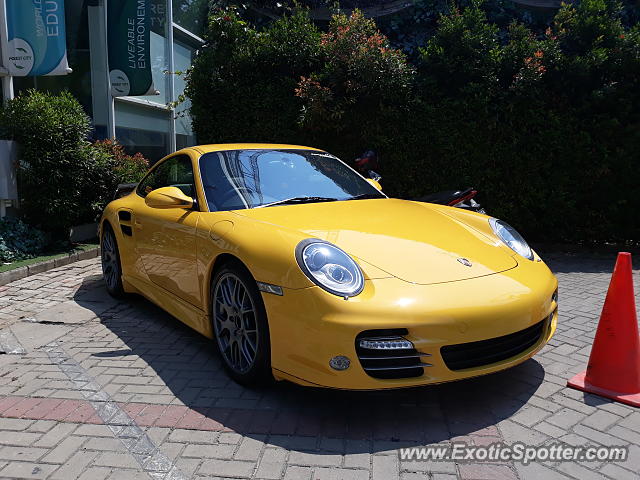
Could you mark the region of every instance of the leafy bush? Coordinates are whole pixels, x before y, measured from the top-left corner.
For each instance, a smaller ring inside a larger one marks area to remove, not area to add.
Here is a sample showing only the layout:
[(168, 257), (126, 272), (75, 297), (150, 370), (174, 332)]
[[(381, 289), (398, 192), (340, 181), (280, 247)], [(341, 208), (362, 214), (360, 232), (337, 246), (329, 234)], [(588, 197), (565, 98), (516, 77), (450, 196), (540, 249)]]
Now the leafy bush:
[(465, 92), (472, 94), (477, 93), (488, 95), (497, 87), (497, 64), (499, 60), (499, 51), (498, 30), (496, 26), (487, 22), (485, 13), (477, 7), (456, 10), (450, 15), (442, 15), (438, 30), (422, 51), (423, 61), (421, 66), (426, 75), (422, 75), (430, 81), (430, 85), (436, 85), (448, 94), (453, 95)]
[(140, 181), (149, 168), (149, 161), (139, 152), (132, 155), (127, 154), (123, 146), (113, 139), (98, 140), (92, 145), (97, 149), (110, 156), (110, 170), (113, 174), (115, 180), (114, 189), (120, 183), (136, 183)]
[(384, 190), (393, 196), (415, 198), (437, 190), (474, 185), (480, 189), (489, 212), (505, 218), (534, 239), (545, 240), (640, 240), (640, 224), (633, 213), (640, 208), (637, 181), (637, 161), (640, 148), (640, 25), (628, 26), (632, 11), (610, 0), (582, 0), (574, 5), (564, 5), (547, 28), (533, 29), (520, 22), (495, 21), (497, 0), (487, 10), (476, 0), (466, 0), (467, 7), (450, 9), (440, 20), (409, 62), (377, 29), (374, 23), (358, 14), (334, 16), (326, 32), (321, 34), (301, 11), (258, 30), (231, 11), (212, 12), (206, 34), (207, 46), (200, 52), (189, 75), (188, 89), (197, 133), (201, 142), (265, 140), (279, 142), (305, 143), (332, 151), (347, 160), (369, 147), (380, 151)]
[(37, 256), (43, 249), (46, 243), (45, 236), (42, 232), (34, 228), (28, 226), (18, 219), (6, 218), (0, 219), (0, 263), (9, 263)]
[(87, 201), (85, 206), (92, 221), (100, 215), (107, 203), (112, 200), (118, 184), (123, 183), (135, 183), (140, 181), (149, 168), (149, 162), (142, 154), (128, 155), (125, 151), (123, 146), (113, 139), (95, 141), (86, 151), (93, 158), (89, 164), (93, 172), (90, 176), (92, 181), (84, 185), (82, 195)]
[(266, 30), (258, 32), (239, 17), (233, 8), (216, 11), (211, 15), (204, 36), (207, 43), (200, 50), (187, 77), (186, 95), (190, 97), (192, 104), (193, 127), (200, 142), (267, 141), (299, 141), (297, 122), (302, 102), (293, 96), (294, 89), (301, 76), (308, 76), (318, 64), (320, 35), (303, 10), (274, 22)]
[[(640, 206), (634, 183), (634, 165), (640, 143), (640, 44), (637, 26), (628, 30), (621, 23), (618, 6), (604, 0), (584, 0), (577, 6), (564, 5), (545, 35), (537, 37), (522, 25), (512, 24), (505, 43), (498, 43), (495, 30), (490, 31), (479, 4), (443, 17), (437, 32), (422, 52), (420, 71), (422, 107), (416, 107), (416, 121), (428, 115), (429, 128), (423, 134), (434, 141), (427, 144), (422, 168), (429, 171), (429, 180), (425, 182), (399, 176), (404, 159), (395, 157), (388, 176), (396, 192), (405, 195), (419, 192), (426, 184), (434, 189), (457, 182), (475, 184), (485, 193), (490, 212), (506, 218), (538, 240), (605, 240), (640, 239), (640, 226), (629, 213)], [(457, 66), (450, 69), (449, 60)]]
[(78, 102), (67, 92), (57, 95), (31, 89), (27, 94), (8, 102), (2, 112), (0, 121), (7, 133), (20, 144), (18, 178), (22, 212), (27, 223), (63, 236), (68, 228), (86, 216), (85, 203), (80, 193), (90, 180), (92, 158), (86, 140), (90, 127), (90, 121)]
[(399, 127), (403, 117), (408, 113), (407, 107), (412, 87), (414, 72), (403, 53), (390, 47), (388, 40), (378, 31), (374, 21), (366, 18), (357, 9), (349, 16), (338, 14), (333, 16), (328, 31), (320, 38), (320, 67), (308, 77), (302, 77), (295, 91), (297, 96), (303, 100), (301, 119), (301, 125), (313, 131), (315, 140), (339, 153), (344, 145), (361, 145), (364, 150), (371, 137), (376, 138), (380, 149), (390, 143), (394, 135), (394, 127)]
[(68, 92), (55, 95), (35, 90), (31, 90), (7, 103), (0, 115), (0, 124), (6, 136), (17, 141), (20, 147), (19, 154), (18, 184), (21, 201), (21, 213), (27, 223), (52, 233), (54, 239), (67, 239), (70, 226), (95, 221), (108, 201), (112, 199), (117, 183), (139, 180), (149, 163), (140, 155), (126, 156), (118, 144), (108, 141), (92, 145), (86, 140), (90, 129), (90, 120), (74, 97)]

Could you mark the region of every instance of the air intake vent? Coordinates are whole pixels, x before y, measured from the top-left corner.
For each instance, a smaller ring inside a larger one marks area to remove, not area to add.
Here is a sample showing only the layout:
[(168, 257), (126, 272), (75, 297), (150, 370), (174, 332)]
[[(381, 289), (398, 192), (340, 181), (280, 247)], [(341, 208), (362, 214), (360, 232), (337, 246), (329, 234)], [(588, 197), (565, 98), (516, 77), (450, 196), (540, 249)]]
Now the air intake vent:
[(515, 356), (527, 350), (538, 342), (543, 332), (545, 320), (523, 330), (507, 335), (486, 340), (446, 346), (441, 348), (441, 354), (446, 365), (451, 370), (459, 370), (487, 365)]
[(372, 377), (383, 379), (409, 378), (422, 376), (424, 372), (424, 367), (431, 365), (420, 360), (431, 355), (418, 352), (414, 347), (412, 343), (403, 337), (408, 333), (406, 329), (382, 329), (380, 330), (370, 330), (362, 332), (356, 337), (355, 345), (357, 354), (361, 364), (366, 373)]
[(126, 210), (120, 210), (118, 213), (119, 220), (127, 222), (130, 222), (131, 220), (131, 212)]
[(120, 224), (122, 233), (126, 236), (133, 236), (133, 231), (131, 223), (132, 221), (132, 215), (131, 211), (125, 210), (119, 210), (118, 213), (119, 222)]

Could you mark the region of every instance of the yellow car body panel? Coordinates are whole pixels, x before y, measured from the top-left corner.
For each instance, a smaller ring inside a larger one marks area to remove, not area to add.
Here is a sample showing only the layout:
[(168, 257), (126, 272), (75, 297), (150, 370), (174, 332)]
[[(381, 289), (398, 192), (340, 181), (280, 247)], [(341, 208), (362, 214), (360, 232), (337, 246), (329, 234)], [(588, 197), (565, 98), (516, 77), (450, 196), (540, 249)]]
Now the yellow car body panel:
[[(387, 198), (278, 206), (230, 211), (208, 212), (197, 163), (203, 153), (239, 149), (313, 149), (299, 146), (263, 144), (228, 144), (191, 147), (168, 156), (187, 154), (192, 161), (199, 211), (176, 208), (151, 208), (135, 191), (110, 203), (102, 216), (101, 229), (107, 221), (115, 233), (121, 258), (123, 283), (126, 291), (140, 293), (194, 329), (211, 338), (210, 297), (211, 280), (217, 261), (230, 255), (243, 263), (256, 281), (283, 287), (283, 296), (262, 292), (270, 329), (271, 361), (274, 376), (301, 384), (346, 389), (385, 389), (444, 382), (490, 373), (521, 363), (537, 352), (552, 337), (557, 324), (556, 278), (536, 254), (532, 260), (518, 256), (493, 233), (487, 216), (450, 207)], [(332, 294), (317, 286), (299, 269), (294, 252), (299, 241), (315, 237), (333, 243), (349, 254), (363, 270), (365, 287), (360, 294), (347, 299)], [(406, 328), (406, 336), (424, 356), (424, 375), (410, 378), (384, 379), (371, 377), (362, 367), (356, 349), (356, 337), (365, 330)], [(477, 367), (449, 370), (440, 351), (442, 347), (486, 340), (519, 332), (541, 322), (541, 333), (535, 344), (509, 358)], [(331, 358), (340, 355), (350, 358), (350, 368), (339, 372), (328, 365)], [(469, 267), (458, 259), (468, 259)]]

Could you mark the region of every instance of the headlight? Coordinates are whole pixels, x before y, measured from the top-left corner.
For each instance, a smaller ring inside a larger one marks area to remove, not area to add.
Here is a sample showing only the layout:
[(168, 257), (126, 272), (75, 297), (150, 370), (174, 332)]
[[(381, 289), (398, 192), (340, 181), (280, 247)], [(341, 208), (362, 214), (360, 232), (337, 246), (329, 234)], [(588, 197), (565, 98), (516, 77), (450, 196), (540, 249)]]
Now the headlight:
[(515, 229), (505, 222), (494, 218), (490, 218), (489, 222), (495, 234), (510, 248), (521, 256), (530, 260), (534, 259), (533, 252), (525, 240)]
[(318, 239), (309, 239), (301, 241), (296, 248), (296, 258), (300, 267), (310, 280), (327, 291), (338, 296), (347, 297), (358, 295), (364, 287), (364, 278), (361, 270), (352, 258), (336, 246)]

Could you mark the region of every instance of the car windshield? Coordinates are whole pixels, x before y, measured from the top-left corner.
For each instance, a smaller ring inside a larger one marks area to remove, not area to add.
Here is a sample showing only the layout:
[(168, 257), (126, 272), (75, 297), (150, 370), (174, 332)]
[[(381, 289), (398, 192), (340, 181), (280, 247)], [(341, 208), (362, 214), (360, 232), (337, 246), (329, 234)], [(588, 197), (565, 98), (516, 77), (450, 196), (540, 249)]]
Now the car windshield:
[(335, 157), (325, 152), (308, 150), (247, 149), (206, 153), (200, 159), (200, 169), (204, 192), (210, 211), (232, 210), (263, 207), (276, 205), (371, 198), (382, 198), (386, 197), (368, 182)]

